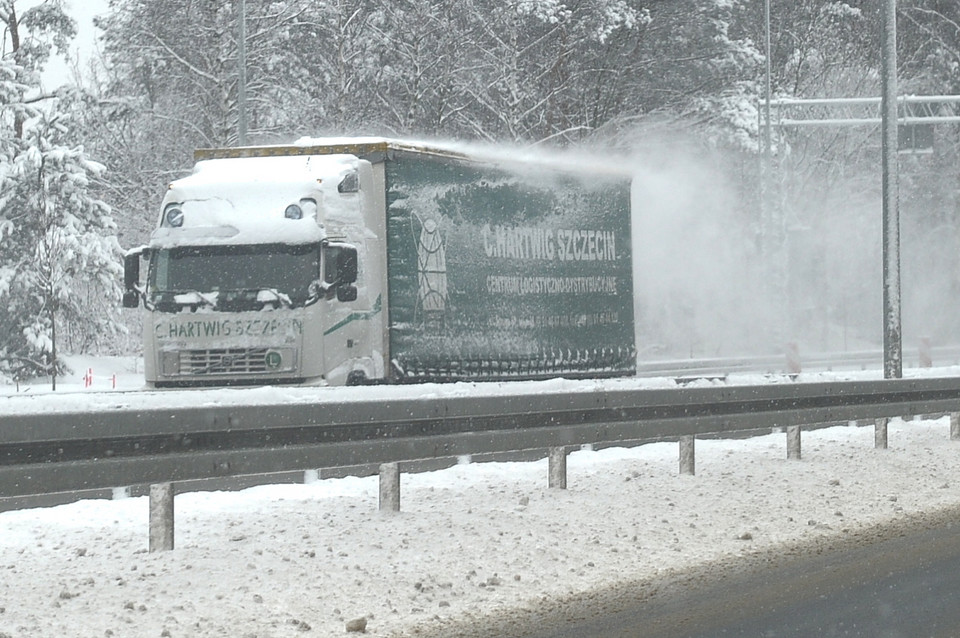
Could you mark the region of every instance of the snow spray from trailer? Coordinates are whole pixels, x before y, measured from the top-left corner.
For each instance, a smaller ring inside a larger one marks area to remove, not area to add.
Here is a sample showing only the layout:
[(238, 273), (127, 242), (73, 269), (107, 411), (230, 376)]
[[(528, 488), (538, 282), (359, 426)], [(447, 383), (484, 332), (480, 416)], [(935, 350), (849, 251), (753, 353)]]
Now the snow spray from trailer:
[[(641, 155), (635, 168), (633, 229), (637, 288), (638, 344), (642, 357), (655, 358), (727, 356), (780, 353), (789, 344), (798, 344), (800, 354), (881, 350), (883, 336), (880, 173), (866, 141), (855, 147), (861, 159), (845, 164), (838, 158), (825, 162), (826, 151), (794, 144), (778, 169), (775, 217), (782, 230), (769, 254), (763, 254), (764, 230), (754, 198), (759, 187), (741, 155), (704, 152), (696, 157), (674, 151), (678, 144), (660, 146), (674, 149), (653, 159)], [(902, 156), (905, 177), (901, 189), (903, 341), (907, 365), (918, 365), (914, 355), (922, 342), (940, 346), (956, 345), (960, 320), (952, 310), (960, 299), (960, 222), (956, 222), (957, 197), (944, 170), (936, 170), (935, 156)]]
[(644, 159), (637, 159), (633, 189), (633, 234), (637, 296), (638, 341), (641, 356), (648, 359), (671, 358), (704, 358), (768, 353), (780, 346), (770, 327), (775, 317), (763, 296), (763, 270), (759, 268), (757, 245), (751, 229), (749, 213), (737, 202), (733, 187), (703, 161), (675, 157), (668, 161), (655, 164)]

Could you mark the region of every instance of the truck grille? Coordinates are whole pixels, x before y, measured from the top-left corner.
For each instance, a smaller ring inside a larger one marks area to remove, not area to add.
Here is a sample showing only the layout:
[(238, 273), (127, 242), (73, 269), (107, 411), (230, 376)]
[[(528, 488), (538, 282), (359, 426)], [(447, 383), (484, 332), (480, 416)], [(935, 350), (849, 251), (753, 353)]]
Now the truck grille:
[(229, 374), (257, 374), (269, 372), (266, 360), (267, 348), (248, 349), (244, 348), (235, 348), (231, 349), (217, 349), (180, 351), (180, 375)]

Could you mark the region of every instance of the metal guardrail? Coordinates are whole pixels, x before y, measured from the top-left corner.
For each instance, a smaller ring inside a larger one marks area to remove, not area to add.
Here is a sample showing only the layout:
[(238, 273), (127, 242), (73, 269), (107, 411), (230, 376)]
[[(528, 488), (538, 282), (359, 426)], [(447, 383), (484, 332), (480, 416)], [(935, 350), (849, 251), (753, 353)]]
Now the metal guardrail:
[(80, 413), (0, 415), (0, 498), (119, 486), (415, 460), (540, 448), (570, 447), (594, 443), (666, 438), (821, 423), (960, 411), (960, 378), (923, 379), (623, 390), (558, 392), (480, 396), (457, 396), (457, 389), (433, 391), (430, 398), (387, 399), (291, 404), (104, 410)]
[[(637, 374), (641, 377), (723, 377), (732, 374), (754, 373), (763, 374), (782, 374), (791, 372), (788, 353), (778, 355), (765, 355), (732, 357), (644, 360), (637, 365)], [(806, 372), (869, 370), (883, 370), (883, 350), (876, 349), (838, 352), (797, 352), (795, 364)], [(905, 361), (912, 361), (921, 367), (920, 360), (926, 357), (938, 366), (960, 365), (960, 346), (938, 346), (905, 353)]]

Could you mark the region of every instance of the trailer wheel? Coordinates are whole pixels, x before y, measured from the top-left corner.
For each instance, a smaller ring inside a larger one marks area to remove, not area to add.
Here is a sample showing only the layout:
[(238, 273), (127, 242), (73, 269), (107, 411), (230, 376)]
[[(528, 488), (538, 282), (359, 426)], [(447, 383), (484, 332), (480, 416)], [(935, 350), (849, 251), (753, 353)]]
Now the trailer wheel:
[(346, 383), (347, 386), (367, 385), (367, 377), (364, 371), (360, 370), (355, 370), (350, 372), (347, 376)]

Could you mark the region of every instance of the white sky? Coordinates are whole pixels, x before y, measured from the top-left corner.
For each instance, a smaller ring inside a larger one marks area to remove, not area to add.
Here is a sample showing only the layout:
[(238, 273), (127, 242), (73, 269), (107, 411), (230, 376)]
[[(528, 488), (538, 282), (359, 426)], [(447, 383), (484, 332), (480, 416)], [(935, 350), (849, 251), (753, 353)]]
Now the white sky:
[[(811, 553), (880, 524), (960, 505), (960, 491), (954, 490), (958, 444), (950, 440), (947, 419), (890, 423), (890, 450), (873, 449), (873, 428), (840, 427), (803, 433), (803, 461), (786, 461), (784, 433), (744, 440), (697, 440), (697, 476), (679, 476), (676, 443), (575, 452), (569, 458), (567, 491), (547, 489), (547, 462), (476, 464), (402, 477), (401, 514), (377, 512), (377, 478), (330, 479), (303, 485), (265, 486), (232, 493), (195, 493), (176, 497), (176, 550), (147, 554), (147, 498), (84, 502), (44, 509), (0, 513), (0, 632), (21, 638), (59, 636), (185, 636), (256, 636), (261, 638), (343, 635), (346, 621), (365, 615), (370, 636), (412, 635), (412, 627), (423, 626), (422, 636), (488, 636), (480, 619), (488, 615), (521, 623), (613, 584), (676, 575), (677, 570), (700, 569), (710, 576), (787, 545), (801, 544)], [(97, 392), (109, 388), (116, 371), (122, 388), (139, 385), (143, 378), (115, 359), (75, 360), (78, 374), (66, 382), (55, 403), (123, 405), (130, 395)], [(257, 391), (153, 393), (149, 401), (219, 403)], [(348, 389), (353, 392), (478, 392), (472, 383), (444, 386)], [(53, 404), (52, 397), (0, 396), (0, 414), (16, 410), (18, 404)], [(83, 391), (78, 375), (93, 369), (93, 387)], [(603, 609), (603, 596), (588, 599), (592, 608)]]

